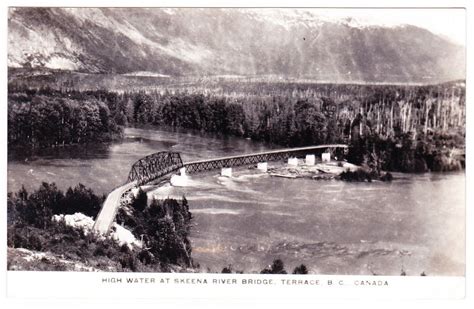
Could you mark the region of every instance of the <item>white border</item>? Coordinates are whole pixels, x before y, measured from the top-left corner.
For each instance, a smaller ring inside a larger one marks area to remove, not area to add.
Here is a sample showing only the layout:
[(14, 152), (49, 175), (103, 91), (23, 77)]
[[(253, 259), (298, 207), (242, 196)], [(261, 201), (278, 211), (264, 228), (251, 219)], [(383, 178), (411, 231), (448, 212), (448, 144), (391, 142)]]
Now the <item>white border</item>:
[[(26, 293), (13, 293), (19, 297), (27, 295), (26, 290), (31, 293), (42, 292), (35, 296), (44, 296), (46, 292), (60, 291), (62, 295), (73, 296), (70, 291), (78, 292), (82, 299), (74, 298), (74, 304), (71, 300), (37, 299), (28, 300), (15, 298), (3, 299), (8, 307), (30, 306), (50, 308), (59, 307), (90, 307), (98, 303), (103, 305), (125, 307), (150, 304), (150, 299), (123, 299), (123, 295), (134, 297), (141, 294), (162, 296), (166, 292), (177, 297), (172, 299), (165, 298), (155, 299), (151, 303), (159, 302), (164, 305), (174, 305), (178, 302), (187, 307), (198, 307), (210, 302), (215, 306), (229, 307), (230, 304), (249, 305), (258, 303), (275, 304), (300, 304), (322, 300), (329, 306), (327, 296), (333, 296), (331, 303), (335, 302), (345, 307), (353, 305), (345, 297), (349, 296), (352, 300), (362, 298), (364, 302), (356, 304), (371, 307), (397, 307), (410, 305), (437, 307), (473, 307), (473, 290), (470, 281), (473, 274), (470, 262), (473, 258), (472, 249), (472, 227), (473, 213), (468, 205), (473, 205), (472, 190), (467, 190), (466, 209), (467, 230), (466, 239), (467, 243), (466, 270), (467, 293), (464, 300), (443, 301), (435, 299), (444, 298), (454, 286), (459, 286), (464, 282), (464, 278), (426, 277), (389, 277), (392, 287), (387, 295), (387, 290), (378, 289), (345, 291), (334, 292), (322, 287), (318, 294), (314, 289), (280, 287), (273, 288), (271, 293), (262, 286), (256, 286), (250, 289), (243, 287), (233, 287), (221, 288), (212, 286), (204, 291), (191, 285), (165, 288), (161, 286), (134, 288), (129, 287), (108, 289), (95, 280), (105, 274), (63, 273), (54, 273), (32, 272), (28, 273), (18, 272), (14, 274), (8, 273), (10, 292), (13, 284), (17, 283)], [(196, 1), (189, 0), (175, 1), (168, 0), (154, 1), (149, 0), (135, 1), (117, 1), (105, 0), (99, 2), (90, 0), (80, 1), (22, 1), (8, 0), (1, 8), (1, 33), (4, 47), (0, 48), (3, 61), (2, 72), (2, 100), (0, 116), (2, 135), (0, 139), (2, 150), (1, 154), (3, 174), (0, 200), (6, 201), (6, 166), (7, 162), (6, 139), (7, 108), (6, 104), (7, 14), (7, 6), (96, 6), (193, 7), (197, 6), (216, 7), (467, 7), (467, 38), (472, 37), (472, 11), (474, 7), (469, 1), (454, 0), (450, 1), (410, 0), (361, 1), (349, 0), (332, 1), (324, 0), (319, 1), (281, 0), (266, 1), (262, 0)], [(472, 61), (467, 57), (467, 106), (468, 124), (466, 129), (467, 135), (467, 188), (472, 188), (471, 178), (473, 153), (470, 129), (472, 121)], [(2, 237), (0, 267), (5, 277), (0, 280), (0, 290), (5, 291), (7, 275), (6, 268), (6, 239)], [(0, 231), (6, 231), (6, 207), (3, 208)], [(424, 296), (432, 299), (407, 303), (404, 299), (415, 299)], [(320, 277), (336, 277), (351, 281), (357, 276), (316, 276)], [(98, 292), (107, 294), (107, 298), (103, 299), (96, 297)], [(471, 42), (467, 39), (467, 50), (471, 50)], [(456, 293), (448, 296), (460, 296), (456, 288)], [(205, 275), (209, 277), (219, 277), (219, 275)], [(389, 303), (379, 301), (391, 299)]]

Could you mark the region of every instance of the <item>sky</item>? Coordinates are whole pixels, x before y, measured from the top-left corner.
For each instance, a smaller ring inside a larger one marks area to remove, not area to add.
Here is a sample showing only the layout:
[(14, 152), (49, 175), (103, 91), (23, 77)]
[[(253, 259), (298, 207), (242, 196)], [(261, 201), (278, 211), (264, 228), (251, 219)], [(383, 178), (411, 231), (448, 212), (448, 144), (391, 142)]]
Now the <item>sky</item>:
[(408, 24), (424, 28), (436, 34), (440, 34), (448, 38), (458, 44), (465, 45), (466, 35), (466, 21), (464, 9), (428, 9), (424, 8), (422, 9), (315, 9), (319, 14), (334, 18), (339, 18), (352, 17), (368, 24), (381, 24), (390, 26), (402, 24)]

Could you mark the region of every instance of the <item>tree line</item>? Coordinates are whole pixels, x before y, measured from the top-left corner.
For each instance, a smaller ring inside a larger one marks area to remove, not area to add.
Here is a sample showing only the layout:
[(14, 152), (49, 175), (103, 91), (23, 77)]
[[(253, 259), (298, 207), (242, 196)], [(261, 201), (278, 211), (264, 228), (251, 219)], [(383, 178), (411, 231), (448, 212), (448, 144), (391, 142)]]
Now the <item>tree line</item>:
[[(351, 144), (352, 158), (357, 159), (357, 163), (374, 164), (390, 170), (398, 170), (407, 164), (393, 162), (399, 157), (398, 152), (410, 153), (407, 171), (423, 170), (436, 170), (435, 156), (450, 157), (449, 150), (464, 147), (465, 125), (465, 87), (459, 83), (454, 83), (430, 86), (358, 85), (270, 83), (235, 83), (233, 88), (227, 83), (208, 86), (157, 89), (145, 91), (114, 92), (103, 90), (80, 91), (71, 89), (63, 90), (53, 90), (49, 88), (30, 89), (23, 86), (11, 86), (9, 90), (9, 142), (27, 142), (39, 134), (30, 133), (36, 122), (28, 123), (24, 119), (39, 119), (47, 144), (88, 141), (96, 137), (119, 135), (123, 126), (136, 126), (151, 125), (190, 129), (227, 135), (232, 135), (264, 141), (285, 146), (302, 146), (338, 142)], [(60, 109), (61, 104), (84, 107), (83, 126), (77, 125), (71, 118), (56, 116), (65, 114), (70, 115), (68, 108)], [(25, 113), (29, 106), (35, 106), (41, 100), (37, 113)], [(47, 98), (54, 104), (47, 108)], [(415, 164), (416, 159), (425, 162)], [(63, 129), (63, 123), (69, 124)]]
[(123, 127), (118, 125), (113, 117), (109, 108), (103, 101), (90, 96), (72, 97), (65, 93), (47, 92), (23, 92), (9, 93), (8, 102), (8, 142), (10, 146), (46, 147), (53, 147), (74, 144), (83, 144), (95, 142), (105, 142), (120, 138), (123, 134)]

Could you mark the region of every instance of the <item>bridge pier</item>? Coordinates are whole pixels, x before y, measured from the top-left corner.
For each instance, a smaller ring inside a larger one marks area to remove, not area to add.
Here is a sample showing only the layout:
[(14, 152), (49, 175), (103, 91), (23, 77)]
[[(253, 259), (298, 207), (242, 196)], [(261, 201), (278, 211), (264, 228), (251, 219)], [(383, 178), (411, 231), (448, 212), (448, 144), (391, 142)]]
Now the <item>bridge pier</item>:
[(322, 162), (330, 162), (331, 160), (331, 154), (328, 152), (324, 153), (322, 153)]
[(305, 161), (306, 165), (310, 166), (314, 166), (315, 164), (315, 155), (313, 154), (309, 154), (311, 155), (306, 155)]
[(263, 172), (267, 172), (268, 165), (267, 162), (259, 162), (261, 163), (257, 163), (257, 169)]
[(179, 171), (180, 171), (180, 175), (183, 176), (187, 176), (186, 173), (186, 167), (181, 167)]
[(298, 164), (298, 159), (296, 158), (288, 158), (288, 165), (293, 166), (297, 166)]
[(232, 177), (232, 168), (222, 168), (221, 171), (221, 176), (230, 177)]

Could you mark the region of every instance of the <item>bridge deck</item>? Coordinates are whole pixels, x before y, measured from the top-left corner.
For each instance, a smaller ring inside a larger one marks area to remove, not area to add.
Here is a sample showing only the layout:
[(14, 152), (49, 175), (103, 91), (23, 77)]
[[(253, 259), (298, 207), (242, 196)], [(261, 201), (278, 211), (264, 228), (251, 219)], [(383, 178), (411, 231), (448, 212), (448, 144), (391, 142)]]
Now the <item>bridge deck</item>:
[(291, 148), (274, 150), (262, 152), (231, 156), (222, 157), (210, 159), (201, 160), (188, 162), (184, 163), (184, 165), (188, 165), (192, 164), (223, 160), (236, 159), (255, 156), (274, 154), (289, 153), (295, 153), (308, 151), (313, 150), (317, 150), (329, 148), (348, 148), (348, 145), (342, 144), (330, 144), (326, 145), (310, 146), (305, 147)]
[(122, 195), (127, 191), (131, 189), (137, 185), (136, 181), (128, 183), (119, 187), (114, 190), (107, 196), (106, 200), (103, 205), (101, 210), (97, 217), (93, 227), (93, 231), (99, 232), (101, 234), (106, 234), (109, 230), (115, 218), (116, 213), (121, 202)]
[(192, 174), (200, 172), (213, 170), (228, 167), (233, 167), (256, 164), (262, 162), (266, 162), (284, 160), (288, 158), (310, 153), (319, 150), (330, 148), (347, 148), (347, 145), (341, 144), (331, 144), (325, 145), (304, 147), (267, 151), (263, 152), (232, 156), (223, 157), (211, 159), (189, 162), (182, 164), (186, 169), (186, 173)]

